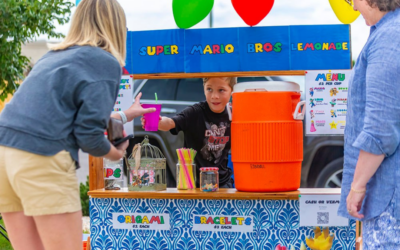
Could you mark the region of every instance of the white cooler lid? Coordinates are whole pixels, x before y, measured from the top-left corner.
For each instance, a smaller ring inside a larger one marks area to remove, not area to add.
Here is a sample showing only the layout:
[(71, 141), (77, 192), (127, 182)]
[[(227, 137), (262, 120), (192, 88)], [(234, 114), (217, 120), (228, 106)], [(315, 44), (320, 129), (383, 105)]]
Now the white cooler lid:
[(296, 92), (300, 92), (300, 85), (294, 82), (284, 81), (255, 81), (253, 82), (242, 82), (235, 85), (234, 88), (233, 93), (252, 91), (279, 91)]

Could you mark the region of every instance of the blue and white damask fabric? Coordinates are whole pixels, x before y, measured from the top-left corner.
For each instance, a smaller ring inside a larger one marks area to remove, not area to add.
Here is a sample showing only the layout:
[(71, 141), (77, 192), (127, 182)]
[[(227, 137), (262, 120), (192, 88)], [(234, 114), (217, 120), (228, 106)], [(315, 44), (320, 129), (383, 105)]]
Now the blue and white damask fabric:
[[(305, 242), (306, 237), (314, 237), (313, 227), (299, 227), (299, 200), (194, 200), (180, 199), (176, 200), (162, 199), (130, 199), (108, 198), (90, 198), (91, 232), (91, 249), (100, 250), (119, 249), (123, 250), (134, 249), (146, 249), (193, 250), (202, 249), (233, 250), (246, 249), (263, 250), (274, 249), (278, 244), (289, 247), (293, 245), (296, 250), (300, 249), (301, 242)], [(228, 232), (193, 231), (193, 215), (254, 216), (254, 231), (250, 233)], [(147, 230), (133, 230), (113, 229), (112, 224), (112, 213), (167, 213), (170, 217), (170, 230), (153, 231)], [(355, 221), (351, 221), (349, 227), (335, 227), (329, 228), (331, 234), (336, 235), (331, 249), (350, 250), (355, 248)]]
[(369, 220), (363, 222), (363, 250), (384, 250), (388, 249), (389, 250), (400, 249), (400, 220), (396, 220), (394, 217), (394, 199), (392, 199), (389, 205), (381, 215), (373, 219)]

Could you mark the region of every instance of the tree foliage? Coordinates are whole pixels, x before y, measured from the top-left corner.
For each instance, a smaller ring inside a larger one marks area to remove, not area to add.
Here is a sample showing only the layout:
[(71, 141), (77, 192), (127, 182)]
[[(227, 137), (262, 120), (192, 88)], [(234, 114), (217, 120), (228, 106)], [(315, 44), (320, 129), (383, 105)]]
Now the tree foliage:
[(19, 85), (19, 83), (23, 78), (24, 69), (28, 66), (29, 59), (21, 54), (21, 44), (34, 40), (38, 36), (43, 34), (48, 36), (48, 38), (60, 38), (64, 36), (60, 33), (55, 32), (55, 23), (62, 25), (68, 22), (73, 4), (67, 0), (0, 0), (0, 100), (4, 101), (8, 94), (13, 94)]
[(89, 216), (89, 208), (90, 206), (88, 193), (89, 191), (89, 175), (85, 184), (81, 183), (80, 184), (80, 194), (82, 210), (82, 215), (85, 216)]

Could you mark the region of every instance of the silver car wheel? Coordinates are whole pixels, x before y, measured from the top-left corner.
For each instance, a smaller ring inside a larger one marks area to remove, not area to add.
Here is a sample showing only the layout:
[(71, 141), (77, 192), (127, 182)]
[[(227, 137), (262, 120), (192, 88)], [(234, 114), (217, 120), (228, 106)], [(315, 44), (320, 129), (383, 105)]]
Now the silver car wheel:
[(326, 188), (341, 188), (342, 178), (343, 170), (341, 169), (335, 172), (329, 177), (324, 186)]

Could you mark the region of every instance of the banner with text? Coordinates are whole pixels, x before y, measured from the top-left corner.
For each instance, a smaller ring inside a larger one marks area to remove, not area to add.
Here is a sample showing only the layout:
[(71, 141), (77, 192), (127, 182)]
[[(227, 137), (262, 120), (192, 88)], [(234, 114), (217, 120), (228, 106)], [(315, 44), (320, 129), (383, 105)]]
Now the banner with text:
[(230, 28), (198, 29), (183, 29), (148, 31), (128, 31), (126, 69), (130, 74), (166, 73), (226, 72), (241, 71), (264, 71), (338, 69), (351, 69), (350, 25), (310, 25), (308, 26), (282, 26), (260, 27)]

